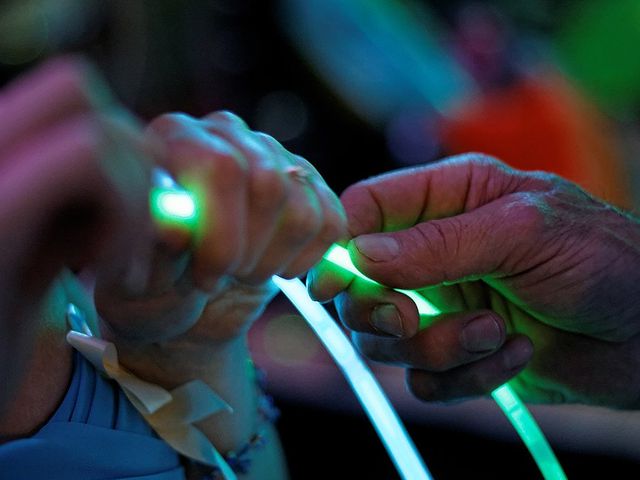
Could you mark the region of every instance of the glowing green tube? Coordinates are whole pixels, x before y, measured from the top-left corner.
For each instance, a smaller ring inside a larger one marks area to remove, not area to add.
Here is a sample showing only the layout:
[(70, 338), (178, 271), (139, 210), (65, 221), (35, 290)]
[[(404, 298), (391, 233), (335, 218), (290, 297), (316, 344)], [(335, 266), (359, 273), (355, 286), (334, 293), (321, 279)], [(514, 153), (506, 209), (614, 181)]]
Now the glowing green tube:
[(539, 426), (527, 408), (515, 392), (508, 384), (504, 384), (493, 391), (491, 395), (495, 401), (505, 414), (527, 447), (543, 475), (546, 480), (566, 480), (566, 476), (562, 468)]
[[(546, 480), (566, 480), (566, 476), (544, 435), (533, 417), (516, 393), (507, 383), (493, 391), (492, 396), (509, 420), (527, 447)], [(348, 251), (342, 246), (334, 245), (324, 255), (325, 259), (365, 280), (379, 285), (379, 283), (367, 277), (359, 271), (351, 261)], [(397, 289), (395, 290), (407, 294), (416, 304), (420, 314), (432, 315), (440, 313), (438, 309), (415, 291)]]
[(183, 228), (187, 230), (193, 230), (197, 226), (200, 219), (198, 203), (192, 193), (186, 190), (176, 183), (167, 172), (159, 168), (155, 168), (152, 173), (152, 177), (153, 186), (150, 192), (150, 197), (149, 201), (152, 218), (159, 224), (176, 228)]
[[(566, 480), (566, 476), (542, 432), (527, 408), (511, 387), (506, 384), (492, 391), (492, 396), (503, 411), (527, 447), (546, 480)], [(153, 218), (160, 223), (167, 223), (193, 229), (199, 220), (197, 203), (194, 197), (175, 183), (167, 173), (157, 169), (154, 173), (156, 187), (152, 191), (150, 197), (150, 206)], [(429, 472), (416, 455), (413, 445), (402, 428), (395, 430), (400, 439), (382, 438), (403, 478), (430, 478)], [(379, 283), (363, 275), (351, 261), (348, 251), (339, 245), (334, 245), (325, 253), (324, 258), (335, 265), (375, 284)], [(415, 291), (396, 289), (407, 295), (416, 303), (419, 313), (425, 315), (437, 315), (439, 310)], [(353, 383), (359, 375), (350, 375), (349, 379), (364, 405), (370, 402), (369, 398), (374, 398), (370, 394), (362, 395)], [(380, 392), (380, 400), (376, 400), (394, 415), (386, 414), (388, 421), (398, 422), (391, 407), (382, 402), (384, 395)], [(394, 430), (375, 426), (381, 437), (389, 437)], [(381, 425), (385, 424), (383, 417), (371, 414), (381, 408), (373, 408), (367, 412), (373, 420), (377, 417)], [(348, 362), (331, 352), (343, 369)], [(406, 448), (389, 447), (399, 441)], [(408, 476), (407, 472), (420, 472), (420, 477), (413, 473)], [(400, 454), (404, 449), (406, 454), (403, 458)], [(277, 282), (282, 287), (286, 282)], [(325, 346), (332, 343), (326, 341)], [(407, 465), (405, 471), (403, 465)]]
[[(299, 279), (287, 280), (274, 276), (272, 280), (290, 300), (303, 316), (340, 368), (379, 436), (398, 472), (403, 480), (432, 480), (431, 474), (420, 457), (418, 451), (388, 399), (369, 368), (338, 325), (323, 307), (308, 296), (306, 289)], [(188, 229), (194, 227), (194, 217), (197, 221), (197, 199), (174, 182), (167, 173), (159, 170), (154, 173), (155, 188), (150, 197), (150, 207), (153, 218), (163, 224), (177, 225)]]
[(390, 402), (369, 368), (338, 325), (320, 303), (312, 301), (300, 279), (287, 280), (274, 276), (272, 280), (300, 312), (333, 358), (345, 377), (370, 420), (399, 474), (403, 480), (432, 480), (432, 476), (419, 455), (418, 451)]

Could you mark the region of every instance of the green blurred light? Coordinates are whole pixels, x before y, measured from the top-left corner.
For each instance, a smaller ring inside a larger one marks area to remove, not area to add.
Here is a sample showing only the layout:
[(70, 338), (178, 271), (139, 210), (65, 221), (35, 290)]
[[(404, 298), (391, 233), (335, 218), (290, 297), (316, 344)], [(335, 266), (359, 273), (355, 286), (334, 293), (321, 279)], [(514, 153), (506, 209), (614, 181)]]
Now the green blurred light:
[[(431, 480), (431, 476), (396, 413), (368, 367), (359, 357), (354, 348), (336, 323), (320, 304), (311, 300), (299, 279), (287, 280), (274, 276), (273, 281), (299, 310), (340, 367), (366, 412), (400, 474), (404, 480)], [(150, 205), (152, 217), (159, 223), (180, 226), (194, 231), (198, 224), (198, 202), (195, 195), (179, 186), (165, 170), (155, 168), (151, 175), (155, 186), (150, 193)]]
[(504, 384), (493, 391), (491, 395), (495, 401), (502, 410), (529, 450), (545, 479), (550, 480), (566, 480), (566, 476), (554, 453), (539, 426), (524, 404), (514, 391), (508, 384)]
[[(546, 480), (567, 480), (564, 472), (544, 435), (533, 417), (517, 394), (507, 383), (492, 391), (492, 397), (502, 410), (527, 447)], [(343, 269), (352, 273), (360, 278), (377, 285), (382, 285), (369, 278), (359, 271), (353, 263), (346, 248), (334, 244), (324, 255), (324, 259)], [(394, 289), (407, 295), (416, 303), (420, 315), (436, 315), (442, 312), (416, 291)]]
[[(274, 281), (289, 297), (309, 322), (344, 371), (389, 451), (394, 462), (402, 473), (403, 478), (430, 478), (430, 474), (417, 455), (414, 447), (384, 395), (359, 361), (354, 360), (357, 356), (348, 342), (340, 337), (338, 329), (329, 329), (328, 325), (334, 323), (326, 321), (327, 313), (317, 310), (316, 305), (303, 291), (302, 286), (274, 277)], [(566, 480), (566, 476), (538, 425), (524, 404), (511, 387), (506, 384), (492, 391), (492, 396), (503, 411), (527, 447), (546, 480)], [(150, 192), (150, 205), (152, 216), (158, 222), (186, 228), (193, 231), (199, 223), (199, 208), (195, 196), (177, 185), (166, 172), (155, 170), (154, 175), (156, 186)], [(335, 265), (373, 284), (381, 285), (360, 272), (351, 261), (347, 248), (334, 244), (325, 254), (324, 258)], [(421, 315), (432, 316), (441, 312), (416, 291), (396, 289), (410, 297), (416, 304)], [(359, 387), (356, 378), (368, 378), (367, 388)], [(353, 375), (352, 368), (358, 368), (358, 375)], [(324, 319), (318, 324), (320, 318)]]
[(0, 63), (8, 65), (18, 65), (33, 61), (42, 56), (49, 47), (49, 24), (40, 1), (34, 0), (24, 0), (20, 1), (8, 2), (0, 7)]
[(150, 203), (152, 216), (158, 222), (163, 225), (186, 228), (191, 230), (197, 226), (199, 219), (197, 204), (194, 196), (188, 191), (170, 188), (156, 187), (151, 190), (150, 195)]
[(613, 113), (621, 113), (635, 112), (640, 104), (640, 56), (637, 51), (637, 47), (640, 43), (640, 2), (636, 0), (590, 0), (579, 2), (567, 2), (568, 7), (562, 24), (555, 35), (558, 56), (568, 72), (575, 80), (600, 106)]
[[(334, 264), (373, 284), (382, 285), (361, 273), (352, 262), (347, 249), (339, 245), (334, 245), (324, 254), (324, 259)], [(408, 296), (413, 300), (417, 307), (420, 315), (431, 316), (441, 313), (436, 307), (416, 292), (409, 290), (398, 289), (396, 290)]]
[(404, 480), (431, 480), (432, 476), (420, 456), (418, 451), (391, 404), (366, 363), (362, 359), (338, 324), (320, 303), (312, 301), (300, 279), (287, 280), (274, 276), (273, 281), (300, 312), (338, 365), (372, 423), (400, 476)]

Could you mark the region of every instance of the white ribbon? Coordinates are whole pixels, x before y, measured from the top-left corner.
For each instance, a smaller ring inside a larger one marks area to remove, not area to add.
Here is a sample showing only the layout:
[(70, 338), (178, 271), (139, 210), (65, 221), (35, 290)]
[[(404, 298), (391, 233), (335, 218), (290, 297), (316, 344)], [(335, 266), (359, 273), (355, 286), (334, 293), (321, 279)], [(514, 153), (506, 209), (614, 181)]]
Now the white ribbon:
[(114, 344), (93, 336), (71, 330), (67, 335), (67, 341), (77, 350), (100, 372), (117, 382), (131, 402), (160, 437), (182, 455), (211, 466), (218, 467), (227, 480), (236, 480), (236, 475), (221, 455), (207, 438), (193, 423), (222, 410), (232, 411), (231, 407), (210, 389), (207, 384), (200, 380), (194, 380), (169, 391), (157, 385), (141, 380), (119, 364), (116, 348)]

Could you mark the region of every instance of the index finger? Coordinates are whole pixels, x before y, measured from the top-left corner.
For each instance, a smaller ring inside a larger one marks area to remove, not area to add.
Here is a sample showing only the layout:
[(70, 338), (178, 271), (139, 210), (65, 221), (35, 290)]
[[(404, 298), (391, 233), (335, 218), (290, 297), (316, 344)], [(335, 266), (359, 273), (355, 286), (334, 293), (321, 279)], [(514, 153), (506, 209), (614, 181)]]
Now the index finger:
[(510, 193), (523, 190), (534, 191), (548, 189), (548, 184), (539, 174), (514, 170), (493, 158), (482, 154), (471, 153), (445, 159), (436, 163), (420, 167), (398, 170), (360, 182), (348, 188), (341, 196), (348, 218), (349, 232), (352, 237), (368, 233), (399, 231), (425, 221), (453, 216), (472, 210)]
[[(550, 184), (541, 174), (514, 170), (495, 159), (481, 154), (472, 153), (448, 158), (436, 163), (421, 167), (398, 170), (360, 182), (350, 187), (342, 194), (341, 199), (347, 213), (349, 233), (352, 238), (368, 233), (393, 232), (408, 229), (426, 221), (450, 217), (471, 211), (507, 195), (522, 190), (534, 191), (548, 189)], [(312, 272), (307, 282), (310, 294), (319, 301), (327, 301), (348, 288), (353, 278), (351, 274), (343, 272), (327, 262), (321, 262)]]

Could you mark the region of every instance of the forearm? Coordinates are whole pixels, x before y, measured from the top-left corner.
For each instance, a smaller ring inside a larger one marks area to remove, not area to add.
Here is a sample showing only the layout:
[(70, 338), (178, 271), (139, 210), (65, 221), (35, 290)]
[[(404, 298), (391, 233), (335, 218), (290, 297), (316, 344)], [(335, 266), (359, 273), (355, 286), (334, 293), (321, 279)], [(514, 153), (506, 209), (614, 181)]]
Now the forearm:
[(272, 479), (286, 478), (286, 471), (276, 430), (270, 427), (259, 414), (258, 401), (261, 393), (257, 384), (245, 338), (241, 337), (214, 347), (201, 345), (185, 341), (175, 341), (162, 345), (155, 344), (142, 349), (119, 345), (118, 349), (121, 363), (139, 377), (170, 390), (194, 379), (202, 380), (232, 408), (233, 412), (221, 411), (196, 424), (222, 454), (238, 450), (247, 444), (256, 433), (265, 434), (266, 446), (252, 449), (250, 453), (251, 467), (248, 474), (242, 478), (257, 478), (264, 479), (267, 471)]

